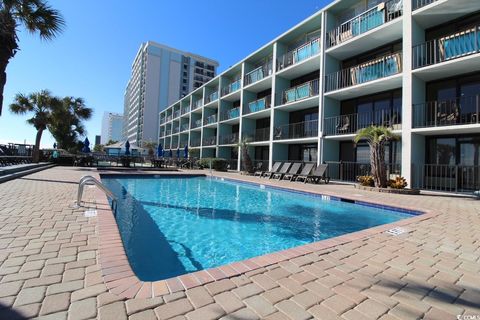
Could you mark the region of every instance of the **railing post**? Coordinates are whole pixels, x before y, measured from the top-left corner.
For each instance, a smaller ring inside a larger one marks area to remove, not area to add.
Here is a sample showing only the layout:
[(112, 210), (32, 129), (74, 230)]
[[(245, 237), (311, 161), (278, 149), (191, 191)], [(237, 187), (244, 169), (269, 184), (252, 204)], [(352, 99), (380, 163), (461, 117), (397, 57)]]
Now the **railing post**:
[(479, 105), (480, 101), (480, 95), (476, 95), (476, 119), (477, 125), (480, 121), (479, 122), (480, 115)]

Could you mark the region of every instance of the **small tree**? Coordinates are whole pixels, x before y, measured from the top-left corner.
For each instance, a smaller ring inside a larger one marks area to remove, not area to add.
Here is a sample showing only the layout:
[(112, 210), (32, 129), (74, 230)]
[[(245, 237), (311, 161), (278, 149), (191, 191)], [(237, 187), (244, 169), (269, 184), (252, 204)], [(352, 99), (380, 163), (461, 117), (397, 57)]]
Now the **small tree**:
[(118, 142), (119, 141), (112, 140), (110, 139), (105, 145), (107, 146), (112, 145)]
[(148, 155), (151, 157), (153, 157), (155, 153), (155, 149), (157, 146), (157, 144), (155, 142), (151, 141), (144, 141), (143, 144), (143, 148), (149, 149), (148, 150)]
[(388, 127), (378, 126), (371, 126), (360, 130), (359, 130), (354, 139), (355, 143), (357, 143), (361, 140), (365, 140), (368, 144), (370, 148), (370, 155), (371, 173), (374, 179), (375, 186), (381, 188), (387, 187), (387, 177), (385, 163), (385, 145), (390, 141), (395, 140), (398, 138)]
[(96, 144), (93, 149), (94, 152), (103, 152), (104, 150), (104, 145), (102, 144)]
[(243, 139), (243, 140), (239, 142), (238, 146), (240, 147), (241, 151), (241, 161), (244, 171), (249, 172), (247, 173), (252, 173), (254, 170), (252, 161), (248, 152), (248, 139)]
[(55, 109), (62, 102), (57, 98), (53, 97), (48, 90), (44, 90), (27, 95), (21, 94), (17, 94), (14, 98), (14, 102), (10, 106), (11, 113), (20, 114), (33, 113), (32, 118), (28, 119), (27, 123), (33, 125), (37, 131), (35, 140), (35, 144), (33, 152), (33, 162), (39, 162), (39, 154), (40, 144), (43, 132), (52, 121), (52, 115)]

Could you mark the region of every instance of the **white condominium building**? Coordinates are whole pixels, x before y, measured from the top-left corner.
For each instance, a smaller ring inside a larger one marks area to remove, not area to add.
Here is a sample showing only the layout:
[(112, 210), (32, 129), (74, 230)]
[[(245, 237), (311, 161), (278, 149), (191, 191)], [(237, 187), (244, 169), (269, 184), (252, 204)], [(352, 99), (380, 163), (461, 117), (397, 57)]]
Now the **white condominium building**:
[(480, 189), (480, 0), (337, 0), (270, 42), (190, 94), (171, 104), (160, 114), (159, 141), (167, 149), (188, 146), (199, 157), (221, 157), (230, 160), (230, 168), (240, 170), (242, 165), (238, 142), (248, 138), (250, 155), (255, 162), (270, 168), (277, 161), (328, 163), (328, 176), (339, 181), (355, 181), (357, 176), (370, 173), (369, 148), (365, 142), (353, 143), (357, 130), (373, 125), (386, 126), (399, 136), (399, 140), (391, 142), (385, 150), (389, 176), (402, 175), (412, 187), (451, 192), (469, 192)]
[(182, 51), (149, 41), (141, 45), (132, 65), (132, 73), (124, 94), (124, 123), (123, 134), (130, 142), (141, 146), (144, 141), (156, 141), (158, 136), (158, 113), (175, 101), (185, 96), (194, 89), (199, 88), (215, 76), (218, 62), (198, 55)]
[(122, 131), (123, 130), (124, 118), (122, 114), (115, 113), (109, 112), (105, 112), (102, 120), (101, 137), (101, 144), (105, 144), (111, 140), (115, 141), (119, 141), (123, 140), (123, 136)]

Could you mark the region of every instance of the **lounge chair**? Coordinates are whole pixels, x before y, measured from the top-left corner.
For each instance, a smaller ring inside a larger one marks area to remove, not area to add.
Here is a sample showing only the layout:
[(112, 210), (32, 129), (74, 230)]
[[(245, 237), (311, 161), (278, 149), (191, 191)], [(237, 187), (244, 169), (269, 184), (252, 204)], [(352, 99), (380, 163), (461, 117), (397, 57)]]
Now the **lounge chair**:
[(280, 179), (284, 180), (284, 179), (292, 181), (297, 175), (299, 172), (301, 168), (301, 163), (295, 163), (291, 166), (290, 170)]
[(299, 179), (303, 179), (304, 183), (306, 183), (307, 178), (310, 174), (314, 166), (314, 164), (312, 163), (306, 163), (300, 174), (293, 178), (292, 179), (291, 181), (298, 181)]
[(328, 164), (320, 164), (314, 171), (312, 174), (307, 176), (306, 181), (310, 181), (316, 184), (317, 184), (322, 180), (326, 183), (324, 184), (328, 184), (330, 180), (330, 178), (326, 176), (326, 171), (328, 168)]
[(267, 175), (270, 179), (272, 175), (278, 172), (279, 169), (282, 164), (282, 162), (275, 162), (273, 166), (271, 171), (266, 171), (262, 173), (261, 177), (267, 177)]
[(290, 168), (291, 164), (290, 162), (285, 162), (282, 166), (278, 171), (278, 172), (272, 174), (269, 178), (270, 179), (275, 178), (279, 178), (277, 179), (281, 180), (285, 174), (287, 174)]
[(254, 167), (255, 172), (254, 170), (254, 176), (257, 176), (262, 177), (265, 171), (263, 169), (262, 171), (263, 164), (262, 162), (258, 162), (255, 168)]

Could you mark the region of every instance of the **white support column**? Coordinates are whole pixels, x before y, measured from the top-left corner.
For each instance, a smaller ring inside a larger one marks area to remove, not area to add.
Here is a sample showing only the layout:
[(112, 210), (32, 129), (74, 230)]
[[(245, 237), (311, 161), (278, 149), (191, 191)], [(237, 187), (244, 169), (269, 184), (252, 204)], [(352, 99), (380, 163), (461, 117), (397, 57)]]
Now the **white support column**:
[(319, 118), (318, 129), (318, 134), (319, 134), (317, 151), (317, 165), (323, 163), (323, 133), (324, 111), (324, 81), (325, 77), (324, 73), (325, 59), (326, 28), (326, 24), (325, 20), (327, 16), (325, 10), (321, 15), (321, 29), (320, 48), (319, 71), (319, 113), (318, 120)]
[(270, 129), (269, 152), (269, 163), (268, 167), (270, 171), (273, 164), (273, 149), (274, 127), (274, 108), (276, 104), (277, 95), (276, 90), (276, 69), (277, 65), (276, 61), (277, 57), (277, 43), (274, 43), (273, 49), (272, 62), (272, 70), (273, 70), (271, 94), (270, 119)]
[[(244, 107), (244, 88), (243, 90), (244, 85), (245, 65), (245, 63), (241, 63), (241, 82), (240, 103), (240, 109), (239, 132), (239, 145), (242, 141), (243, 137), (243, 120), (242, 122)], [(238, 171), (242, 171), (241, 162), (241, 149), (239, 146), (237, 149), (237, 167)]]
[(403, 58), (402, 99), (402, 149), (401, 174), (407, 181), (410, 186), (412, 182), (412, 135), (411, 131), (412, 127), (413, 84), (412, 67), (413, 28), (412, 23), (412, 1), (403, 1)]

